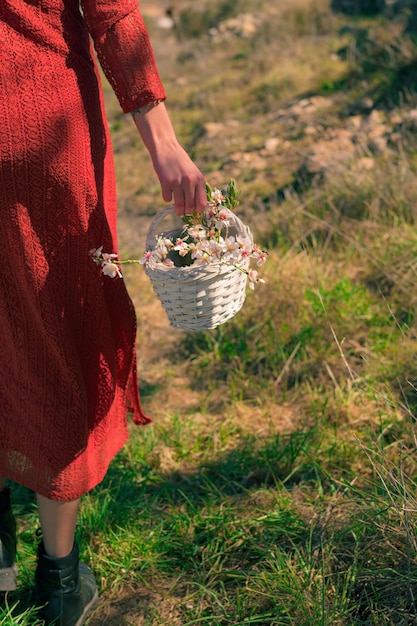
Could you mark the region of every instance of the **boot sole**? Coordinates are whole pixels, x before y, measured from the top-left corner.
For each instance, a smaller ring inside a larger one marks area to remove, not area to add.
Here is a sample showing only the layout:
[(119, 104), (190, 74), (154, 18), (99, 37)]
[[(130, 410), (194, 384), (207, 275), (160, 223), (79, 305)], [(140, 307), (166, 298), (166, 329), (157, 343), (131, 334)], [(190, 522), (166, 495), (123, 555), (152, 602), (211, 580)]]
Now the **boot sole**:
[(75, 626), (83, 626), (83, 625), (88, 617), (88, 616), (97, 604), (99, 598), (98, 591), (96, 590), (94, 595), (90, 602), (86, 606), (82, 614), (79, 619), (76, 623)]
[(12, 591), (16, 590), (17, 586), (16, 582), (17, 572), (17, 567), (15, 563), (12, 567), (4, 568), (0, 568), (0, 591)]

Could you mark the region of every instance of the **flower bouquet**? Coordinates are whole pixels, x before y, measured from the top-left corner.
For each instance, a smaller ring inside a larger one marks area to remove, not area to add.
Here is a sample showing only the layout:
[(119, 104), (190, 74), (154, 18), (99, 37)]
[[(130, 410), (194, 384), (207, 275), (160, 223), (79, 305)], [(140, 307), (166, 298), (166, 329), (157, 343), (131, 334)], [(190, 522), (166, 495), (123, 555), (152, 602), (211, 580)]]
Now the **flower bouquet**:
[(224, 192), (207, 186), (207, 207), (203, 213), (182, 216), (182, 226), (169, 231), (159, 232), (159, 225), (163, 219), (174, 212), (174, 207), (168, 207), (159, 212), (151, 224), (146, 239), (145, 255), (139, 260), (118, 260), (117, 255), (104, 253), (101, 248), (90, 251), (93, 260), (100, 264), (104, 274), (113, 277), (121, 276), (121, 265), (125, 263), (139, 263), (143, 265), (155, 291), (167, 313), (172, 327), (195, 331), (214, 328), (234, 316), (242, 307), (245, 299), (247, 282), (252, 289), (259, 282), (265, 282), (259, 277), (258, 270), (250, 268), (251, 259), (255, 259), (257, 267), (263, 265), (268, 254), (255, 244), (249, 228), (232, 211), (238, 204), (238, 196), (235, 183), (232, 179)]

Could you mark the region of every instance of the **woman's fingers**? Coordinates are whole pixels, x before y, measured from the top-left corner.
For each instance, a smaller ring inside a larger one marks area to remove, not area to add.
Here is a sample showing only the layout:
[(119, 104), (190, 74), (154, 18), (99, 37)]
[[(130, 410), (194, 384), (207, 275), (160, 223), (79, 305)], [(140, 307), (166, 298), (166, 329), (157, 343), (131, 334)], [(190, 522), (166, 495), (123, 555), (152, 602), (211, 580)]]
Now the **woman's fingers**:
[(205, 185), (204, 179), (200, 176), (196, 179), (184, 179), (178, 184), (173, 184), (169, 192), (163, 192), (163, 199), (169, 202), (173, 199), (176, 213), (180, 215), (187, 213), (202, 212), (207, 204)]

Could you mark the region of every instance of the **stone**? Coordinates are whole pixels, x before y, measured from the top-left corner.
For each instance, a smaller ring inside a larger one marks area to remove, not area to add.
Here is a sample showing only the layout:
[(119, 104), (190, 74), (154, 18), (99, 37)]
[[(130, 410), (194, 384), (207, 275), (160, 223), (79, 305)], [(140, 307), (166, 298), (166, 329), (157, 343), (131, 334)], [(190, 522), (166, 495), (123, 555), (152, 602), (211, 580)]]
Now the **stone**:
[(262, 156), (256, 152), (237, 152), (230, 155), (230, 161), (238, 164), (243, 168), (248, 168), (254, 170), (262, 170), (265, 168), (266, 162)]
[(363, 97), (357, 101), (353, 104), (352, 109), (354, 112), (361, 113), (369, 112), (373, 110), (374, 105), (374, 101), (369, 97)]
[(204, 125), (204, 129), (206, 134), (208, 138), (213, 138), (219, 135), (223, 132), (224, 132), (224, 124), (215, 122), (206, 122)]
[(411, 110), (405, 114), (403, 119), (406, 126), (416, 131), (417, 127), (417, 109), (413, 109)]
[(333, 172), (340, 171), (345, 168), (354, 157), (355, 153), (355, 147), (349, 136), (340, 133), (327, 140), (321, 140), (314, 145), (307, 156), (303, 165), (300, 170), (300, 175), (310, 177), (326, 177)]
[(236, 37), (249, 38), (257, 32), (260, 22), (260, 18), (253, 13), (242, 13), (235, 17), (225, 20), (219, 24), (218, 28), (210, 29), (209, 34), (216, 42), (220, 42), (234, 36)]
[(275, 137), (271, 137), (265, 140), (264, 147), (267, 152), (272, 153), (276, 152), (276, 151), (278, 147), (282, 142), (283, 141), (279, 138)]
[(388, 146), (388, 142), (387, 138), (382, 136), (377, 136), (379, 137), (374, 137), (369, 139), (368, 144), (370, 151), (375, 155), (381, 155), (386, 154)]
[(364, 171), (362, 170), (369, 171), (375, 169), (375, 159), (371, 157), (362, 157), (356, 162), (355, 167), (354, 169), (360, 171)]
[(158, 17), (157, 23), (158, 27), (162, 29), (169, 30), (174, 28), (175, 24), (174, 20), (170, 17), (166, 15), (165, 15)]
[(347, 123), (347, 127), (354, 130), (359, 130), (362, 125), (364, 117), (360, 115), (349, 116)]

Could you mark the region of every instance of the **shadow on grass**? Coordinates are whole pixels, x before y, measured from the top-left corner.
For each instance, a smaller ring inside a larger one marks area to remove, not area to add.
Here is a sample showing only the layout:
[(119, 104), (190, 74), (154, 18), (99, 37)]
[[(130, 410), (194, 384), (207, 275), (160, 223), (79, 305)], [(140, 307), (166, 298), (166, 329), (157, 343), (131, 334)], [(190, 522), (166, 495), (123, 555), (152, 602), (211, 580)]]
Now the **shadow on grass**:
[[(337, 584), (344, 590), (344, 616), (351, 620), (337, 623), (414, 624), (415, 608), (412, 586), (417, 583), (417, 569), (409, 556), (410, 548), (398, 517), (389, 514), (389, 497), (371, 485), (367, 493), (362, 489), (340, 489), (340, 477), (347, 462), (335, 449), (335, 481), (327, 468), (333, 451), (320, 442), (317, 431), (313, 429), (285, 435), (249, 436), (237, 447), (189, 471), (178, 469), (164, 472), (147, 464), (145, 460), (133, 461), (128, 449), (122, 450), (111, 465), (105, 479), (90, 495), (100, 521), (86, 517), (84, 527), (80, 529), (81, 543), (99, 545), (97, 535), (122, 538), (124, 527), (150, 539), (159, 533), (159, 541), (141, 563), (133, 552), (132, 568), (139, 567), (138, 575), (127, 584), (121, 579), (105, 591), (102, 604), (91, 618), (92, 625), (162, 624), (160, 611), (173, 610), (167, 622), (172, 626), (183, 625), (182, 601), (203, 586), (225, 604), (219, 615), (216, 600), (201, 615), (211, 626), (255, 624), (296, 624), (300, 626), (336, 623), (336, 613), (333, 621), (303, 621), (297, 612), (303, 596), (289, 590), (296, 580), (313, 595), (315, 584), (323, 588), (314, 600), (318, 607), (320, 593), (331, 594)], [(12, 613), (16, 624), (40, 624), (38, 620), (18, 621), (31, 604), (31, 590), (25, 587), (9, 600), (9, 606), (19, 603)], [(32, 510), (32, 500), (24, 489), (15, 493), (18, 508)], [(231, 600), (240, 594), (242, 603), (238, 611)], [(254, 593), (253, 586), (259, 585), (260, 593)], [(108, 547), (117, 553), (117, 539), (116, 544)], [(244, 590), (248, 580), (252, 591)]]
[[(377, 616), (380, 624), (417, 624), (416, 609), (413, 588), (417, 582), (417, 568), (411, 555), (412, 550), (398, 510), (390, 513), (389, 495), (375, 485), (348, 493), (349, 487), (340, 491), (329, 472), (320, 465), (321, 452), (316, 433), (312, 430), (284, 436), (248, 437), (243, 444), (215, 461), (202, 464), (194, 471), (156, 472), (150, 468), (140, 468), (141, 483), (127, 455), (122, 453), (99, 488), (102, 493), (108, 489), (113, 495), (107, 518), (109, 526), (115, 529), (131, 524), (146, 510), (147, 520), (158, 520), (166, 540), (159, 559), (149, 565), (149, 576), (189, 582), (188, 591), (207, 577), (220, 593), (236, 594), (246, 576), (270, 576), (275, 579), (265, 594), (259, 593), (257, 608), (248, 600), (245, 620), (239, 621), (231, 609), (211, 624), (303, 624), (311, 626), (311, 622), (291, 618), (296, 609), (293, 598), (280, 587), (282, 579), (281, 571), (271, 554), (278, 552), (289, 566), (298, 561), (309, 562), (310, 572), (300, 568), (299, 578), (323, 580), (323, 592), (332, 593), (333, 585), (345, 587), (345, 611), (358, 623), (374, 623)], [(212, 561), (220, 559), (219, 572), (212, 576)], [(271, 498), (263, 503), (261, 495), (270, 492)], [(343, 474), (343, 460), (336, 473)], [(264, 621), (254, 619), (263, 612)], [(219, 553), (210, 555), (214, 545)], [(305, 493), (305, 502), (299, 499)]]
[[(246, 497), (251, 491), (261, 488), (279, 488), (284, 485), (288, 488), (299, 483), (315, 482), (317, 475), (317, 465), (308, 458), (319, 445), (316, 431), (312, 429), (308, 431), (300, 431), (287, 435), (275, 435), (262, 438), (258, 436), (246, 436), (243, 442), (237, 447), (209, 462), (205, 461), (192, 470), (176, 469), (164, 472), (145, 465), (133, 466), (126, 452), (122, 451), (110, 467), (103, 483), (99, 486), (98, 490), (114, 489), (115, 485), (124, 485), (116, 489), (114, 505), (115, 520), (120, 520), (120, 501), (129, 501), (129, 509), (134, 499), (150, 498), (154, 495), (161, 496), (170, 504), (192, 503), (193, 506), (206, 506), (208, 495), (212, 504), (218, 504), (226, 498)], [(137, 481), (140, 472), (140, 482)], [(132, 512), (127, 512), (128, 517)]]

